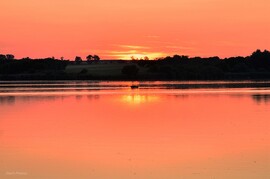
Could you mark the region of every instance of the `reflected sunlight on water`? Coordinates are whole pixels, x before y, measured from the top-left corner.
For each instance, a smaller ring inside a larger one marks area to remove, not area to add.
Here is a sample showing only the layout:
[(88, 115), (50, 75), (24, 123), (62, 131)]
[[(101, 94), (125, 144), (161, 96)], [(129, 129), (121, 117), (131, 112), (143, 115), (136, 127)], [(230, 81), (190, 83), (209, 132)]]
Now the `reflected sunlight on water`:
[(136, 94), (133, 94), (129, 95), (123, 95), (121, 98), (124, 103), (133, 104), (138, 105), (143, 103), (156, 102), (160, 99), (159, 98), (158, 96), (151, 95), (147, 95), (143, 94), (145, 95)]

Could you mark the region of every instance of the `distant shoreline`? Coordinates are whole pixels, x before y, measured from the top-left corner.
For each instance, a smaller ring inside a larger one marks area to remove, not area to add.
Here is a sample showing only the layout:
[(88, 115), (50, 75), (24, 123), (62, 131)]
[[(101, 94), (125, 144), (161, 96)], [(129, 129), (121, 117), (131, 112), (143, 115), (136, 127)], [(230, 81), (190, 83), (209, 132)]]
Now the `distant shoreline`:
[(80, 57), (76, 57), (77, 61), (61, 60), (52, 58), (40, 59), (34, 59), (26, 58), (18, 60), (15, 60), (13, 55), (2, 55), (2, 60), (0, 57), (0, 80), (4, 81), (13, 80), (89, 80), (125, 81), (169, 81), (173, 80), (182, 81), (200, 81), (209, 80), (213, 81), (220, 80), (270, 80), (270, 52), (266, 50), (264, 51), (257, 50), (249, 56), (245, 57), (234, 57), (223, 59), (216, 57), (203, 58), (199, 57), (192, 57), (175, 55), (172, 57), (169, 56), (155, 60), (131, 60), (127, 61), (123, 60), (91, 60), (83, 61)]

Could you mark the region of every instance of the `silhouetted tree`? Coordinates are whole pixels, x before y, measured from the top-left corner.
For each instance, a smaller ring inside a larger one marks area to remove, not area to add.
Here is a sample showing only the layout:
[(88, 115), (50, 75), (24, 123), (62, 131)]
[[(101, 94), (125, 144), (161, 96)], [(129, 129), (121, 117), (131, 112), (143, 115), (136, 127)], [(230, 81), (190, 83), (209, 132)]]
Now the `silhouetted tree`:
[(11, 54), (7, 54), (6, 56), (7, 60), (14, 60), (15, 56)]
[(181, 56), (179, 55), (174, 55), (173, 58), (175, 60), (181, 60)]
[(91, 63), (92, 59), (93, 61), (93, 56), (92, 55), (88, 55), (86, 58), (88, 64)]
[(150, 57), (146, 56), (145, 55), (144, 60), (149, 60), (149, 58)]
[(131, 56), (131, 60), (137, 60), (139, 59), (133, 56)]
[(6, 60), (7, 59), (6, 55), (0, 54), (0, 60)]
[(171, 61), (173, 58), (169, 56), (168, 56), (163, 59), (163, 60), (167, 61)]
[(99, 61), (100, 59), (100, 57), (98, 55), (94, 55), (93, 58), (95, 61)]
[(169, 60), (183, 60), (181, 61), (185, 60), (189, 60), (189, 57), (184, 55), (180, 56), (181, 55), (175, 55), (172, 57), (165, 57)]
[(78, 56), (75, 57), (75, 62), (76, 64), (80, 64), (82, 62), (82, 58)]
[(93, 58), (93, 56), (91, 55), (89, 55), (86, 57), (87, 61), (91, 61)]
[(22, 60), (26, 61), (33, 60), (29, 57), (26, 57), (22, 58)]
[(181, 58), (183, 60), (189, 60), (189, 56), (186, 55), (182, 55)]
[(251, 59), (256, 60), (270, 60), (270, 52), (266, 50), (263, 51), (263, 52), (260, 50), (256, 50), (258, 51), (253, 52), (251, 56)]
[(257, 49), (256, 51), (252, 53), (251, 58), (254, 59), (260, 59), (262, 55), (262, 53), (260, 49)]
[(262, 71), (266, 70), (270, 70), (270, 52), (266, 50), (262, 52), (261, 50), (256, 50), (250, 57), (251, 62), (254, 67), (258, 69), (256, 70)]

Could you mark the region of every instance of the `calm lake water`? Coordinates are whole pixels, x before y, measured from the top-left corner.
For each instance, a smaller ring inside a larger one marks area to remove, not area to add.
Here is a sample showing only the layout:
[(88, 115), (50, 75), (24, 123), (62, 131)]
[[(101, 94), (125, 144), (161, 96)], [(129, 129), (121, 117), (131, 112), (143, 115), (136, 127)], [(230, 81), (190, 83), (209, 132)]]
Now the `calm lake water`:
[[(247, 81), (239, 82), (110, 82), (86, 81), (82, 82), (70, 81), (60, 81), (54, 82), (42, 81), (34, 82), (0, 82), (0, 179), (7, 179), (19, 178), (34, 179), (134, 179), (270, 179), (270, 82), (253, 82)], [(130, 89), (130, 85), (140, 85), (139, 89)]]

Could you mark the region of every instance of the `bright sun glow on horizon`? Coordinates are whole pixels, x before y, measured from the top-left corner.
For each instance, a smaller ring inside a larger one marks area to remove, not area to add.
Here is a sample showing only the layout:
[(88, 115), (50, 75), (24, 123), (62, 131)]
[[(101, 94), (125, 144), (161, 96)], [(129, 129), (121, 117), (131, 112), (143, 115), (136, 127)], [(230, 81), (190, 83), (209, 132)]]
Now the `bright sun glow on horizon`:
[(97, 54), (103, 59), (129, 59), (133, 56), (140, 59), (147, 55), (151, 59), (177, 54), (182, 55), (207, 57), (214, 56), (224, 57), (249, 55), (257, 49), (270, 49), (270, 17), (268, 12), (270, 8), (270, 1), (262, 0), (217, 0), (213, 1), (205, 0), (142, 0), (132, 1), (116, 0), (112, 1), (104, 0), (48, 0), (44, 1), (28, 0), (11, 0), (7, 1), (1, 0), (0, 20), (4, 25), (0, 32), (0, 54), (13, 54), (18, 58), (29, 57), (34, 58), (53, 57), (74, 60), (75, 56), (80, 56), (84, 59), (89, 54)]
[(145, 59), (146, 57), (150, 60), (153, 60), (157, 58), (163, 57), (167, 54), (159, 53), (129, 53), (121, 52), (123, 53), (116, 54), (112, 53), (112, 56), (116, 58), (117, 59), (128, 60), (137, 59), (135, 60)]
[(146, 57), (150, 60), (154, 60), (154, 59), (163, 57), (169, 55), (163, 52), (153, 52), (151, 48), (151, 47), (146, 46), (134, 45), (115, 45), (121, 50), (115, 51), (108, 51), (108, 57), (111, 57), (115, 59), (129, 60), (134, 59), (145, 59)]

